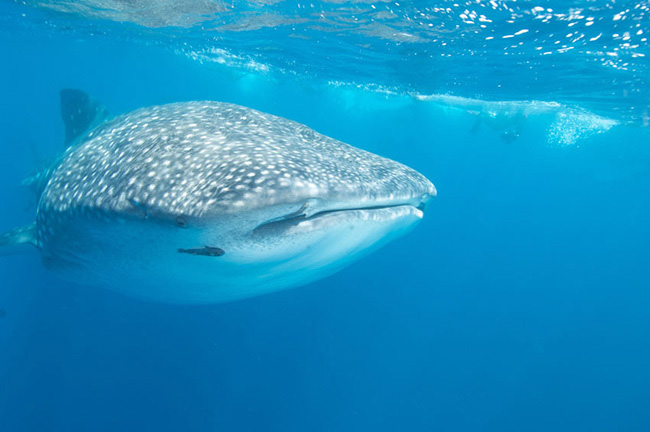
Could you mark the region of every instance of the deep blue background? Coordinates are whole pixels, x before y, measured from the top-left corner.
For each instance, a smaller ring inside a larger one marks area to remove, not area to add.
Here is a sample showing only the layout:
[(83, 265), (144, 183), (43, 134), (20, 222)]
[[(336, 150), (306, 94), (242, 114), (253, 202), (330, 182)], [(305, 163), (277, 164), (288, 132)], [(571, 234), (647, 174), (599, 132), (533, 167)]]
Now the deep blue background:
[(328, 135), (409, 164), (429, 177), (440, 190), (419, 228), (337, 275), (306, 287), (234, 303), (200, 307), (152, 304), (62, 282), (42, 268), (36, 253), (0, 259), (0, 431), (205, 431), (209, 430), (338, 431), (645, 431), (650, 430), (650, 224), (650, 130), (619, 125), (606, 133), (587, 135), (569, 147), (547, 138), (554, 114), (530, 116), (518, 141), (505, 142), (488, 127), (473, 134), (471, 115), (404, 96), (387, 96), (352, 87), (327, 86), (305, 78), (255, 73), (192, 61), (161, 48), (100, 39), (23, 32), (14, 37), (5, 30), (0, 47), (0, 230), (27, 223), (33, 218), (29, 194), (17, 185), (36, 165), (32, 149), (49, 156), (62, 149), (63, 131), (58, 112), (58, 89), (70, 86), (87, 90), (116, 114), (147, 105), (183, 100), (212, 99), (242, 104), (300, 121)]

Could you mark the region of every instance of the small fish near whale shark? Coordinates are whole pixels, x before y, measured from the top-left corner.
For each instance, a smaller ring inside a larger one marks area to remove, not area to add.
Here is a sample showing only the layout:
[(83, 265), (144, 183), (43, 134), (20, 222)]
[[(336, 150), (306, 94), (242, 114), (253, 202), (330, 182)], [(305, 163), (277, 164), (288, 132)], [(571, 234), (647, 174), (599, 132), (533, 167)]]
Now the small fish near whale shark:
[(302, 285), (335, 272), (387, 242), (406, 233), (422, 218), (425, 203), (437, 193), (432, 183), (421, 174), (397, 162), (369, 153), (318, 133), (297, 122), (233, 104), (209, 101), (176, 103), (143, 108), (107, 120), (107, 110), (83, 92), (70, 89), (61, 91), (62, 114), (66, 127), (66, 142), (70, 145), (57, 162), (28, 182), (40, 195), (35, 223), (0, 236), (0, 249), (8, 252), (29, 244), (36, 246), (46, 267), (77, 283), (107, 287), (133, 297), (175, 303), (211, 303), (235, 300)]

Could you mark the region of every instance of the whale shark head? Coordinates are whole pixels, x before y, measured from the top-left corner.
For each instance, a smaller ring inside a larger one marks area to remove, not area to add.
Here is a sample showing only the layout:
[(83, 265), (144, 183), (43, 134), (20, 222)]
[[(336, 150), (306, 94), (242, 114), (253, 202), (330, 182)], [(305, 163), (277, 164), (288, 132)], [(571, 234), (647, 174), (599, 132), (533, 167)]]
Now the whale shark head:
[(135, 296), (177, 302), (214, 302), (242, 298), (300, 285), (332, 273), (412, 228), (422, 217), (426, 202), (437, 193), (433, 185), (421, 174), (401, 164), (332, 139), (292, 121), (239, 106), (214, 102), (191, 102), (144, 108), (109, 121), (89, 133), (76, 147), (70, 148), (54, 171), (40, 200), (37, 222), (38, 239), (46, 264), (74, 279), (113, 287)]

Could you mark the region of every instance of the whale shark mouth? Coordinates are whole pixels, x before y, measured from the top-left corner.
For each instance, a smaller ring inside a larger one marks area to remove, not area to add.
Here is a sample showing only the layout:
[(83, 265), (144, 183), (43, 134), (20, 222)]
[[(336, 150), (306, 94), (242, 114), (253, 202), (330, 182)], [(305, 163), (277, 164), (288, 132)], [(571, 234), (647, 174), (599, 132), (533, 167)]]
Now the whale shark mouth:
[(257, 232), (268, 229), (286, 227), (297, 224), (304, 221), (311, 221), (334, 215), (358, 212), (371, 212), (410, 207), (420, 212), (424, 212), (427, 203), (423, 200), (416, 205), (413, 203), (403, 202), (387, 205), (366, 206), (343, 208), (338, 208), (324, 210), (310, 214), (307, 211), (308, 204), (304, 204), (300, 209), (295, 212), (263, 222), (252, 231)]

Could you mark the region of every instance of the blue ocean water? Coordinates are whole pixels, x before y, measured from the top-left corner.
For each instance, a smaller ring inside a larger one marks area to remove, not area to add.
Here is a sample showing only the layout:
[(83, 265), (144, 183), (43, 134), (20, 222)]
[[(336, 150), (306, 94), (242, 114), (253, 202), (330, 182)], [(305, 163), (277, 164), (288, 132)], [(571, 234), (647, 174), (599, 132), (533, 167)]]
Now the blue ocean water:
[(64, 148), (57, 92), (70, 87), (86, 90), (115, 113), (167, 102), (210, 99), (236, 103), (295, 120), (337, 139), (408, 164), (430, 178), (439, 190), (420, 225), (412, 232), (343, 271), (311, 285), (243, 301), (205, 306), (178, 306), (138, 301), (107, 291), (70, 284), (44, 270), (36, 253), (0, 258), (0, 431), (267, 431), (645, 431), (650, 430), (650, 200), (650, 137), (649, 2), (611, 1), (322, 2), (100, 1), (59, 1), (0, 2), (0, 203), (0, 232), (33, 221), (33, 198), (19, 182)]

